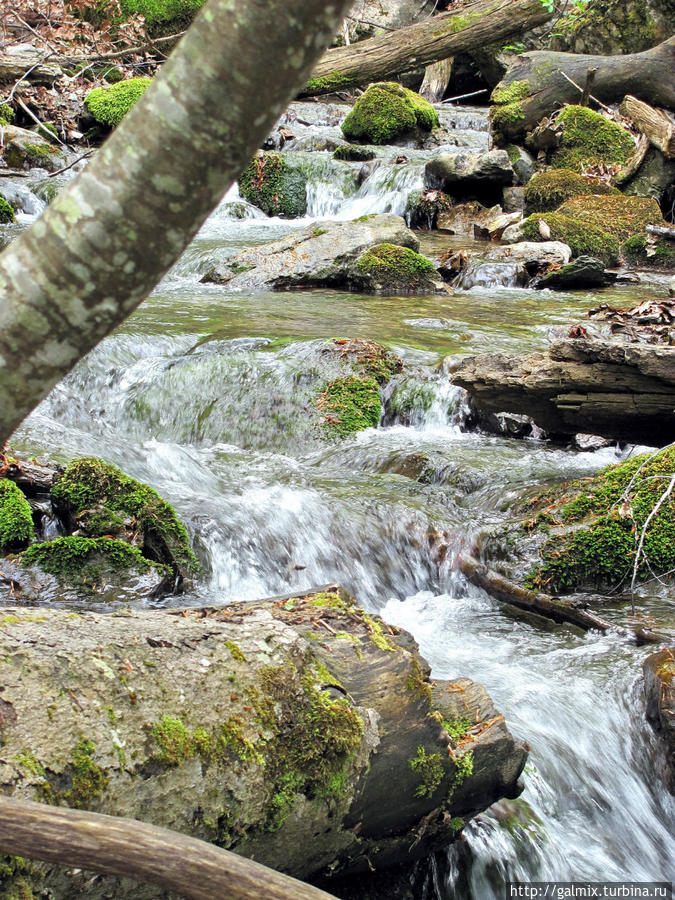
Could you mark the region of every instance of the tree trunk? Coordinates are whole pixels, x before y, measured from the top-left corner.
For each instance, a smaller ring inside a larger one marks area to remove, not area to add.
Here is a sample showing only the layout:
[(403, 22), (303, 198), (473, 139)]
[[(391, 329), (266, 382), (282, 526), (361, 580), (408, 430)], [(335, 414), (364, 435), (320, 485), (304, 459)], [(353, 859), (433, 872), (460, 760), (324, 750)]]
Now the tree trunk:
[[(429, 670), (410, 635), (365, 614), (335, 585), (315, 593), (211, 609), (136, 611), (111, 616), (38, 608), (4, 608), (0, 617), (0, 740), (4, 765), (0, 767), (0, 794), (139, 819), (209, 841), (298, 877), (381, 868), (412, 861), (454, 838), (458, 817), (467, 818), (503, 796), (517, 796), (517, 781), (527, 756), (523, 745), (512, 738), (480, 685), (455, 694), (455, 682), (428, 681)], [(36, 894), (47, 888), (59, 899), (77, 897), (91, 876), (37, 863), (27, 875)], [(88, 888), (87, 897), (143, 900), (158, 896), (157, 889), (106, 878)], [(18, 852), (19, 842), (11, 822), (1, 829), (0, 850)], [(464, 733), (451, 737), (441, 721), (465, 720)], [(458, 759), (472, 750), (473, 769), (464, 779)], [(126, 872), (139, 874), (136, 850), (129, 848)], [(95, 845), (91, 857), (72, 860), (76, 865), (96, 867)], [(21, 855), (32, 854), (35, 843), (21, 846)]]
[(547, 21), (551, 16), (539, 0), (476, 0), (457, 11), (441, 14), (391, 33), (361, 41), (348, 47), (329, 49), (319, 61), (301, 95), (315, 95), (387, 79), (402, 73), (422, 68), (453, 55), (471, 50), (509, 37)]
[(306, 78), (321, 48), (327, 45), (349, 4), (349, 0), (259, 0), (244, 4), (226, 0), (209, 0), (158, 76), (87, 168), (58, 196), (35, 225), (13, 242), (0, 257), (0, 441), (4, 441), (23, 419), (79, 359), (136, 308), (182, 252), (269, 131), (279, 114)]
[(619, 102), (626, 94), (632, 94), (648, 103), (669, 108), (675, 108), (675, 81), (671, 75), (675, 66), (675, 36), (643, 53), (610, 57), (570, 54), (548, 51), (533, 51), (517, 57), (493, 92), (491, 116), (493, 123), (493, 139), (500, 145), (518, 142), (544, 118), (565, 103), (580, 103), (588, 71), (592, 68), (597, 69), (593, 83), (593, 96), (605, 103)]
[(454, 57), (449, 57), (426, 67), (423, 82), (419, 90), (420, 95), (430, 102), (435, 103), (440, 102), (443, 98), (446, 88), (449, 83)]

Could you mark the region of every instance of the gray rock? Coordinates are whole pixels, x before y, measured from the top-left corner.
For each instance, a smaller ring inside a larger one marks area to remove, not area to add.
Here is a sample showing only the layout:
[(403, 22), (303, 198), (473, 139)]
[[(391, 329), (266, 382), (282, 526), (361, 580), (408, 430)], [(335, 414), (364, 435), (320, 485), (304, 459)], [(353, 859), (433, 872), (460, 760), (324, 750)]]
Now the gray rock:
[(512, 163), (518, 185), (523, 186), (527, 184), (534, 173), (535, 161), (534, 157), (526, 150), (519, 146), (513, 145), (518, 154), (518, 158)]
[(437, 219), (437, 229), (453, 234), (473, 236), (475, 225), (483, 226), (503, 212), (498, 204), (489, 209), (476, 201), (469, 202), (457, 204), (448, 210), (439, 212)]
[(456, 193), (459, 186), (464, 191), (473, 188), (512, 185), (515, 179), (515, 174), (506, 150), (493, 150), (481, 152), (462, 151), (456, 153), (443, 155), (429, 161), (425, 168), (425, 183), (428, 188), (439, 189), (451, 194)]
[(490, 251), (487, 255), (488, 259), (521, 261), (526, 267), (535, 264), (539, 266), (554, 264), (565, 266), (571, 259), (571, 250), (568, 245), (558, 241), (534, 242), (528, 241), (521, 242), (499, 246)]
[(662, 736), (666, 753), (666, 782), (671, 793), (675, 794), (675, 648), (671, 647), (650, 655), (643, 664), (644, 686), (647, 705), (647, 717), (657, 732)]
[(246, 249), (235, 256), (217, 261), (201, 281), (227, 285), (228, 289), (241, 291), (280, 290), (293, 287), (344, 286), (349, 283), (354, 263), (365, 250), (384, 242), (417, 250), (420, 244), (413, 233), (407, 228), (402, 217), (390, 214), (368, 216), (349, 222), (328, 221), (315, 223), (274, 242)]
[(516, 186), (510, 187), (508, 186), (503, 188), (502, 195), (502, 207), (505, 212), (509, 212), (524, 211), (525, 204), (524, 195), (524, 188), (521, 186)]
[(627, 186), (622, 189), (626, 195), (651, 197), (660, 203), (666, 191), (671, 190), (675, 179), (675, 159), (668, 159), (656, 148), (650, 147), (642, 164), (634, 177)]
[(66, 157), (60, 149), (34, 132), (7, 124), (3, 129), (4, 146), (2, 152), (5, 163), (11, 168), (17, 169), (28, 168), (40, 168), (55, 172), (66, 164)]
[(587, 256), (580, 256), (560, 268), (545, 274), (533, 286), (540, 289), (547, 288), (559, 290), (566, 290), (607, 286), (614, 281), (605, 274), (605, 265), (601, 260)]

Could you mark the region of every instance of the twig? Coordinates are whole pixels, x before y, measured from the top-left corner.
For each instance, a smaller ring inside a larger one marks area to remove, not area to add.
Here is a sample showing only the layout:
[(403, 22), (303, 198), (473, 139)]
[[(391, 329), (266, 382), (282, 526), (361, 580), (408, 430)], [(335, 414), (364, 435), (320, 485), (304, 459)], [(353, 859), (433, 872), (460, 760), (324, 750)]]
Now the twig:
[(0, 100), (0, 104), (7, 104), (11, 102), (14, 96), (16, 90), (23, 81), (28, 78), (31, 72), (37, 68), (53, 55), (51, 52), (40, 59), (23, 74), (14, 85), (6, 98)]
[(84, 159), (88, 158), (92, 155), (94, 151), (90, 150), (85, 153), (72, 162), (58, 170), (54, 172), (48, 174), (48, 177), (54, 177), (68, 170), (74, 166), (79, 162)]
[(125, 49), (104, 54), (92, 55), (77, 57), (64, 57), (63, 61), (69, 64), (84, 62), (91, 62), (106, 61), (119, 58), (141, 52), (146, 49), (152, 48), (157, 45), (181, 38), (187, 32), (183, 31), (178, 33), (150, 40), (141, 45)]
[(631, 582), (631, 593), (632, 611), (635, 615), (635, 605), (634, 592), (641, 555), (643, 551), (644, 543), (649, 524), (656, 515), (663, 504), (670, 496), (675, 488), (675, 473), (671, 478), (668, 486), (650, 512), (641, 530), (640, 538), (633, 565), (633, 572)]
[(57, 133), (50, 132), (40, 120), (27, 106), (20, 97), (16, 96), (16, 102), (21, 108), (39, 127), (43, 131), (47, 131), (54, 136), (58, 143), (67, 148), (67, 146), (59, 137)]
[[(563, 71), (559, 70), (560, 74), (570, 82), (573, 86), (578, 89), (583, 96), (585, 90), (581, 87), (574, 81)], [(609, 112), (612, 112), (611, 107), (608, 106), (601, 102), (598, 98), (593, 95), (589, 95), (590, 99), (592, 99), (601, 107)]]
[(488, 89), (481, 89), (476, 91), (469, 93), (445, 99), (440, 102), (444, 103), (448, 103), (478, 95), (487, 92)]

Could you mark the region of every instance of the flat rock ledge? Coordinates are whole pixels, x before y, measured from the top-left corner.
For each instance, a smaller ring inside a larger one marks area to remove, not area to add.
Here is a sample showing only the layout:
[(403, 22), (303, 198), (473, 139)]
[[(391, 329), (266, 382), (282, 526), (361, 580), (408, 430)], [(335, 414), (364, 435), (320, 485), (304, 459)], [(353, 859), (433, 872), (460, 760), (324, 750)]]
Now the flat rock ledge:
[[(408, 863), (455, 839), (468, 819), (500, 798), (517, 796), (528, 748), (513, 738), (483, 687), (464, 678), (429, 683), (429, 669), (411, 635), (359, 610), (349, 594), (332, 584), (311, 593), (218, 608), (120, 612), (110, 616), (34, 607), (5, 607), (0, 612), (0, 791), (21, 798), (137, 818), (204, 839), (303, 879), (362, 872)], [(37, 896), (46, 889), (55, 898), (89, 897), (143, 900), (164, 895), (154, 887), (33, 862), (22, 876)]]
[(669, 647), (649, 656), (643, 664), (644, 686), (647, 705), (647, 717), (657, 733), (662, 737), (665, 751), (665, 781), (671, 793), (675, 795), (675, 647)]
[(482, 414), (514, 413), (527, 415), (549, 434), (572, 435), (578, 433), (590, 433), (634, 443), (662, 446), (675, 440), (675, 348), (621, 343), (599, 340), (569, 339), (554, 342), (548, 352), (517, 356), (498, 353), (466, 357), (450, 363), (451, 380), (469, 391), (474, 404)]

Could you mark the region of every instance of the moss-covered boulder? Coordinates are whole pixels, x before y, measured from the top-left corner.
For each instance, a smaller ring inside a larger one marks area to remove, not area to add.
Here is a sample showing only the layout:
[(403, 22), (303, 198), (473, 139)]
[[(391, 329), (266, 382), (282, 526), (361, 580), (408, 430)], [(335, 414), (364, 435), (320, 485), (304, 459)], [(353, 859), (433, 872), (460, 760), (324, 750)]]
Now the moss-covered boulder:
[(373, 160), (376, 156), (375, 151), (366, 148), (356, 144), (345, 144), (337, 147), (333, 153), (333, 158), (337, 160), (355, 162), (365, 162)]
[(526, 118), (522, 106), (522, 101), (529, 96), (531, 90), (527, 81), (515, 81), (508, 85), (499, 85), (494, 88), (490, 97), (490, 117), (492, 138), (495, 145), (499, 147), (508, 145), (510, 135), (520, 122), (524, 123)]
[(634, 234), (623, 243), (621, 249), (623, 256), (627, 262), (637, 267), (659, 269), (670, 271), (675, 270), (675, 246), (672, 241), (661, 239), (650, 240), (643, 234)]
[(380, 387), (388, 383), (392, 377), (402, 369), (402, 363), (400, 359), (381, 345), (372, 341), (353, 339), (335, 339), (325, 348), (325, 353), (334, 356), (347, 371), (323, 384), (316, 398), (315, 405), (321, 416), (320, 423), (324, 433), (340, 437), (346, 437), (356, 432), (379, 424), (382, 411)]
[(363, 143), (384, 144), (417, 130), (430, 131), (439, 124), (438, 116), (432, 105), (414, 92), (394, 82), (382, 82), (370, 85), (362, 96), (358, 98), (352, 110), (341, 125), (343, 133), (348, 140), (355, 140)]
[(117, 126), (145, 91), (151, 82), (151, 78), (139, 77), (120, 81), (108, 87), (98, 87), (91, 91), (85, 99), (85, 105), (91, 114), (97, 122), (110, 128)]
[(582, 195), (620, 195), (618, 189), (596, 179), (586, 178), (571, 169), (550, 169), (544, 172), (534, 175), (524, 189), (525, 209), (526, 214), (537, 212), (548, 212), (556, 210), (568, 199)]
[(53, 172), (65, 164), (65, 158), (61, 150), (49, 141), (34, 132), (11, 125), (3, 126), (4, 145), (0, 151), (5, 162), (10, 168), (20, 169), (25, 168), (43, 168)]
[(565, 201), (558, 210), (559, 215), (570, 217), (581, 223), (591, 225), (598, 228), (622, 241), (637, 233), (643, 234), (646, 225), (666, 225), (657, 202), (653, 198), (626, 196), (619, 193), (605, 196), (578, 196)]
[(7, 104), (2, 104), (0, 107), (0, 126), (11, 125), (14, 121), (15, 117), (15, 113), (11, 106)]
[(430, 191), (426, 190), (412, 192), (408, 197), (404, 214), (408, 227), (415, 228), (433, 229), (437, 227), (439, 214), (449, 213), (454, 204), (452, 198), (441, 191)]
[(259, 153), (248, 165), (239, 179), (239, 188), (241, 196), (270, 216), (280, 216), (291, 218), (303, 216), (307, 210), (306, 187), (306, 179), (299, 170), (292, 168), (282, 154), (274, 153)]
[[(592, 224), (578, 221), (557, 211), (548, 213), (536, 213), (531, 215), (519, 226), (522, 239), (533, 241), (553, 240), (562, 242), (571, 248), (573, 256), (585, 255), (597, 258), (609, 265), (615, 265), (619, 259), (619, 242), (617, 238)], [(541, 222), (545, 223), (550, 231), (550, 238), (542, 233)]]
[(551, 156), (551, 163), (557, 168), (565, 168), (580, 172), (586, 167), (600, 164), (607, 165), (617, 164), (624, 165), (635, 151), (635, 141), (629, 132), (600, 114), (586, 107), (570, 105), (564, 108), (556, 118), (556, 127), (561, 130), (560, 144)]
[(14, 222), (16, 217), (14, 208), (5, 198), (0, 195), (0, 224), (10, 224)]
[(13, 482), (7, 479), (0, 479), (0, 551), (7, 552), (25, 547), (34, 536), (32, 514), (30, 506), (23, 493)]
[(145, 557), (149, 560), (168, 566), (176, 576), (185, 576), (196, 568), (196, 559), (191, 549), (186, 531), (172, 507), (152, 488), (126, 475), (116, 467), (95, 458), (74, 460), (56, 480), (51, 490), (52, 502), (69, 532), (76, 531), (89, 538), (132, 536)]
[(549, 593), (563, 593), (583, 589), (619, 588), (629, 586), (637, 558), (637, 576), (644, 581), (658, 575), (671, 578), (675, 567), (675, 494), (659, 503), (675, 471), (675, 449), (667, 448), (655, 455), (640, 455), (610, 467), (595, 477), (574, 482), (536, 498), (537, 512), (529, 524), (532, 530), (544, 528), (547, 536), (539, 550), (540, 561), (527, 576), (526, 586), (542, 589)]
[(589, 2), (579, 2), (567, 7), (566, 13), (557, 20), (550, 44), (552, 49), (566, 52), (605, 55), (613, 55), (639, 53), (652, 47), (672, 35), (672, 22), (675, 9), (671, 0), (589, 0)]
[(434, 265), (425, 257), (411, 249), (387, 243), (382, 243), (365, 252), (357, 261), (354, 267), (354, 279), (362, 289), (375, 290), (392, 293), (426, 293), (438, 290), (438, 279)]
[(120, 0), (120, 6), (124, 16), (140, 15), (144, 17), (147, 30), (152, 37), (164, 34), (174, 34), (187, 28), (206, 0)]

